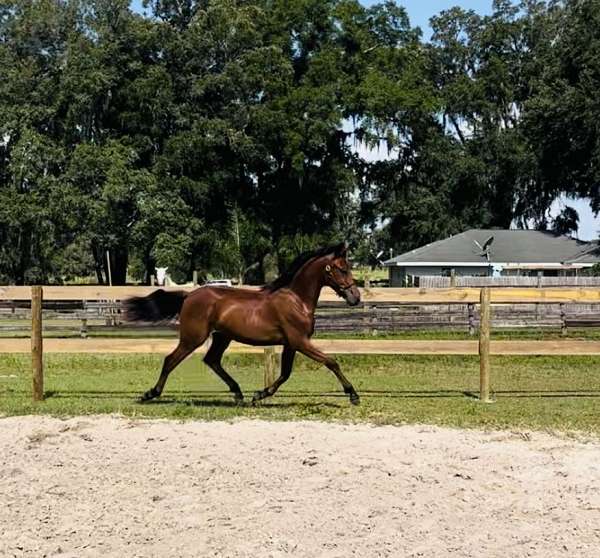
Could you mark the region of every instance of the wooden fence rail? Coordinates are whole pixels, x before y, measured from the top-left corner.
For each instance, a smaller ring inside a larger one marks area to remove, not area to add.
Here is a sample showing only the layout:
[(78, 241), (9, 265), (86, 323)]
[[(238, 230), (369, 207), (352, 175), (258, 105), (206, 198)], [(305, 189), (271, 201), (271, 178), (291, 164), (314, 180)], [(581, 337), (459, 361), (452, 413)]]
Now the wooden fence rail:
[[(542, 288), (538, 289), (518, 288), (453, 288), (451, 289), (381, 289), (363, 290), (362, 295), (366, 305), (391, 303), (398, 304), (457, 304), (468, 305), (470, 324), (473, 306), (479, 302), (481, 319), (479, 344), (480, 366), (480, 400), (489, 402), (490, 380), (490, 350), (491, 304), (600, 304), (600, 288)], [(151, 287), (45, 287), (0, 287), (0, 301), (15, 300), (30, 301), (32, 317), (31, 342), (34, 400), (43, 399), (43, 365), (42, 300), (62, 301), (85, 300), (121, 300), (130, 296), (140, 296), (148, 294), (156, 289)], [(267, 349), (265, 356), (266, 368), (265, 379), (270, 381), (273, 376), (275, 357), (273, 349)], [(337, 300), (333, 292), (326, 288), (320, 300), (327, 304)], [(360, 345), (361, 341), (353, 340), (354, 345)]]
[[(355, 309), (344, 308), (343, 302), (329, 289), (324, 289), (316, 316), (317, 330), (330, 332), (363, 331), (378, 332), (420, 328), (464, 328), (474, 335), (478, 318), (479, 289), (471, 288), (437, 289), (380, 289), (363, 290), (363, 306)], [(492, 288), (491, 293), (492, 303), (498, 304), (493, 320), (493, 327), (559, 327), (566, 333), (568, 326), (583, 327), (594, 326), (600, 323), (600, 289), (564, 288), (531, 289), (527, 288)], [(90, 332), (99, 332), (119, 325), (119, 301), (127, 296), (144, 295), (152, 291), (153, 287), (53, 287), (45, 287), (44, 307), (55, 322), (46, 325), (46, 331), (63, 331), (77, 329), (76, 319), (82, 324), (78, 332), (83, 338)], [(30, 291), (28, 287), (0, 287), (0, 317), (9, 319), (0, 326), (0, 330), (27, 333), (26, 320), (19, 322), (19, 318), (29, 318)], [(120, 326), (127, 330), (131, 326)], [(141, 331), (144, 327), (134, 326)]]
[[(459, 287), (455, 288), (383, 288), (361, 289), (362, 302), (371, 304), (388, 303), (420, 305), (421, 304), (434, 304), (479, 303), (480, 288), (468, 287)], [(492, 288), (490, 290), (492, 304), (505, 303), (521, 304), (526, 303), (558, 303), (600, 304), (600, 288), (586, 287), (552, 287), (540, 288), (514, 287)], [(157, 287), (145, 286), (125, 286), (121, 287), (87, 286), (44, 286), (44, 301), (77, 301), (120, 300), (132, 296), (144, 296), (154, 291)], [(23, 301), (31, 301), (31, 286), (2, 286), (0, 290), (0, 300)], [(324, 288), (319, 301), (321, 303), (340, 302), (339, 298), (330, 288)], [(165, 290), (193, 290), (198, 287), (166, 287)]]
[(600, 277), (594, 276), (559, 276), (555, 277), (539, 276), (511, 276), (489, 277), (460, 276), (456, 275), (448, 277), (442, 276), (414, 276), (413, 279), (415, 285), (420, 288), (450, 288), (451, 286), (460, 287), (474, 287), (478, 288), (485, 287), (533, 287), (537, 288), (544, 287), (600, 287)]

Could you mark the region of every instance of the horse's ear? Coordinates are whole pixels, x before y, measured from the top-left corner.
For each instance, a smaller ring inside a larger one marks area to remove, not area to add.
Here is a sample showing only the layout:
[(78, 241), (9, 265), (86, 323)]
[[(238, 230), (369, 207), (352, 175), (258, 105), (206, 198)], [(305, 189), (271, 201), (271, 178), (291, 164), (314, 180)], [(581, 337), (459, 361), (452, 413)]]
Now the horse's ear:
[(336, 247), (335, 254), (338, 257), (346, 257), (348, 248), (348, 246), (346, 242), (342, 242)]

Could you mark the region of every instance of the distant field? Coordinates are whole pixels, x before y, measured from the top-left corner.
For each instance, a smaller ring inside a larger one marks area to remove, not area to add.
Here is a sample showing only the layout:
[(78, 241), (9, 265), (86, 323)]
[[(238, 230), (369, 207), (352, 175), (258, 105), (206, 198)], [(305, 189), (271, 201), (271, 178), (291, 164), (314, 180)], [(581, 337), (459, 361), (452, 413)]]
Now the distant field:
[[(59, 416), (103, 413), (118, 413), (130, 416), (188, 418), (209, 420), (248, 417), (276, 420), (305, 419), (347, 421), (365, 421), (380, 424), (420, 423), (473, 427), (543, 429), (600, 433), (600, 357), (492, 357), (492, 385), (497, 401), (490, 405), (482, 404), (468, 394), (477, 392), (479, 369), (477, 357), (443, 356), (348, 356), (339, 358), (340, 363), (362, 397), (361, 407), (351, 407), (330, 372), (303, 357), (299, 357), (292, 377), (275, 398), (258, 407), (247, 405), (236, 408), (220, 380), (194, 355), (172, 374), (163, 397), (155, 402), (140, 405), (135, 398), (155, 383), (162, 359), (160, 355), (64, 355), (48, 354), (45, 359), (47, 400), (39, 405), (31, 403), (30, 357), (26, 355), (0, 355), (0, 414), (10, 415), (46, 413)], [(256, 355), (231, 355), (225, 359), (225, 366), (239, 382), (247, 398), (262, 385), (263, 357)]]

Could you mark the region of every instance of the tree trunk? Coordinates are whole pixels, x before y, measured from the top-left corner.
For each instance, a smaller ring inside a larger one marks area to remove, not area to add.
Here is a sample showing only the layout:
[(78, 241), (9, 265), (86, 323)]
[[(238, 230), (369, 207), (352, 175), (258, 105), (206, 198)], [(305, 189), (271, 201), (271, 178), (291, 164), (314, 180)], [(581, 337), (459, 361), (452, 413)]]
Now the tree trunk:
[(144, 258), (145, 270), (145, 274), (144, 281), (147, 286), (152, 284), (151, 278), (155, 273), (155, 262), (148, 252)]
[(127, 276), (128, 253), (127, 249), (118, 248), (110, 250), (110, 264), (112, 280), (112, 285), (126, 285)]
[(95, 270), (97, 278), (99, 284), (103, 285), (105, 283), (103, 275), (103, 270), (104, 266), (102, 257), (101, 252), (96, 243), (96, 242), (92, 241), (91, 246), (94, 262)]

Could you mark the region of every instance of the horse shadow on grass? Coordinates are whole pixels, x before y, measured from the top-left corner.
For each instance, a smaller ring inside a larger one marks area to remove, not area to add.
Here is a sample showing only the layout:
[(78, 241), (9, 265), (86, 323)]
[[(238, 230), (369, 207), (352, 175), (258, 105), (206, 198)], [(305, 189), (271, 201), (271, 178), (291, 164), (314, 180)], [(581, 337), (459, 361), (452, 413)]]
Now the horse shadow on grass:
[(251, 397), (247, 397), (241, 405), (233, 400), (230, 393), (226, 391), (212, 391), (194, 392), (184, 391), (170, 392), (159, 398), (143, 402), (139, 400), (140, 392), (136, 391), (116, 390), (107, 391), (103, 390), (81, 390), (71, 391), (49, 390), (45, 392), (45, 398), (61, 399), (65, 400), (74, 399), (105, 400), (117, 399), (124, 400), (141, 407), (180, 405), (195, 407), (230, 408), (258, 408), (271, 406), (281, 408), (338, 408), (346, 405), (347, 396), (343, 394), (329, 394), (330, 397), (338, 397), (345, 400), (334, 403), (324, 400), (327, 394), (304, 392), (297, 394), (304, 397), (312, 396), (324, 399), (318, 401), (291, 401), (283, 394), (278, 394), (275, 398), (271, 398), (253, 405)]
[[(144, 402), (139, 402), (140, 393), (136, 390), (75, 390), (71, 391), (49, 390), (45, 392), (45, 398), (70, 399), (123, 399), (142, 406), (153, 405), (185, 405), (197, 407), (251, 407), (251, 391), (249, 392), (242, 406), (235, 402), (228, 391), (215, 390), (191, 391), (180, 390), (170, 391), (158, 399)], [(277, 406), (282, 408), (307, 407), (339, 407), (347, 405), (347, 397), (344, 393), (301, 390), (280, 391), (276, 396), (256, 405), (256, 409), (262, 406)], [(376, 399), (463, 399), (479, 399), (479, 393), (472, 390), (361, 390), (359, 394), (363, 400)], [(523, 398), (600, 398), (600, 389), (596, 390), (498, 390), (493, 393), (496, 399)], [(310, 398), (310, 401), (289, 401), (298, 398)], [(23, 391), (24, 396), (30, 392)], [(335, 399), (335, 404), (330, 400)]]
[(167, 405), (181, 405), (198, 408), (237, 408), (241, 409), (250, 408), (265, 408), (292, 409), (300, 407), (305, 410), (307, 409), (340, 408), (344, 407), (345, 405), (323, 401), (317, 402), (283, 402), (276, 399), (264, 400), (255, 404), (252, 403), (251, 399), (247, 399), (241, 404), (223, 399), (164, 399), (142, 402), (138, 402), (140, 406)]

